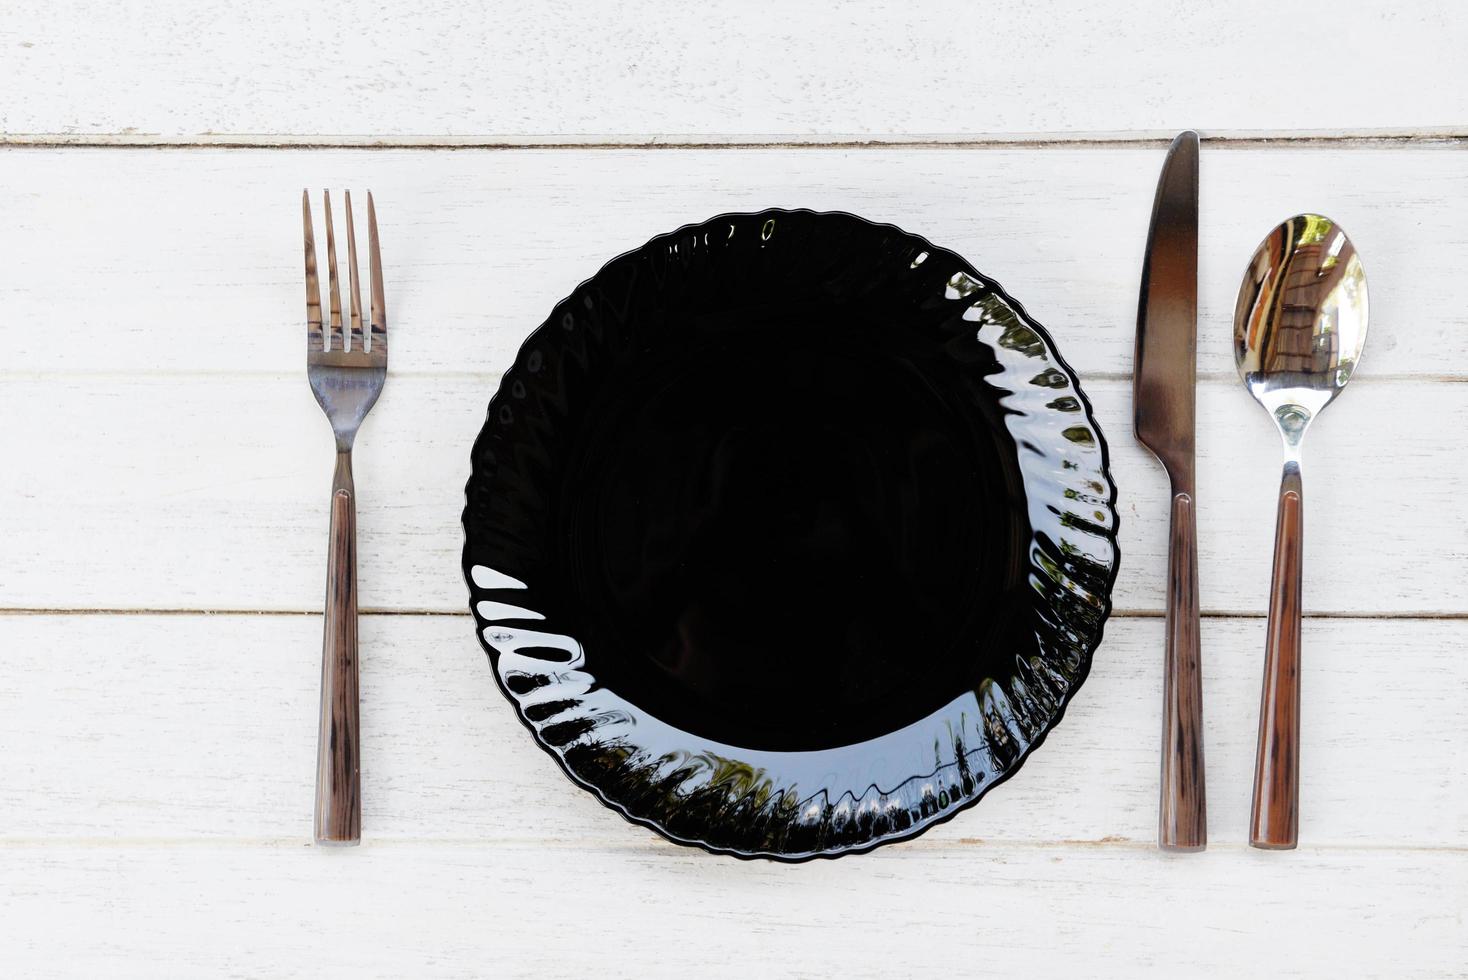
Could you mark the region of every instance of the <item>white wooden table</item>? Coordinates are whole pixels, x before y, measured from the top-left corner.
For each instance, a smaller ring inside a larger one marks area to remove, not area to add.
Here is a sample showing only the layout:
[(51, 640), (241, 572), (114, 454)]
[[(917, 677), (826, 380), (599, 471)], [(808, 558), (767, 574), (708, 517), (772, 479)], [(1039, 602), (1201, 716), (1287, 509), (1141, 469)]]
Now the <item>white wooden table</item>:
[[(1468, 967), (1468, 517), (1468, 285), (1468, 10), (1456, 2), (1295, 4), (1246, 0), (1199, 11), (1169, 2), (610, 4), (396, 0), (374, 4), (9, 2), (0, 13), (0, 975), (625, 976), (1189, 975), (1462, 976)], [(1124, 557), (1106, 640), (1067, 718), (1011, 785), (918, 840), (864, 856), (792, 867), (709, 857), (629, 826), (565, 780), (523, 732), (494, 686), (467, 613), (458, 555), (467, 452), (501, 368), (553, 303), (610, 256), (712, 213), (773, 206), (853, 210), (952, 246), (1022, 299), (1080, 372), (1113, 449)], [(1309, 443), (1302, 847), (1270, 854), (1245, 847), (1278, 459), (1275, 435), (1233, 376), (1229, 322), (1244, 260), (1275, 221), (1309, 208), (1338, 218), (1359, 246), (1372, 284), (1373, 316), (1364, 367)], [(299, 190), (302, 186), (372, 188), (379, 202), (395, 349), (390, 380), (357, 445), (361, 536), (364, 846), (343, 853), (310, 846), (330, 437), (303, 378)], [(1203, 131), (1199, 427), (1200, 532), (1211, 850), (1191, 857), (1158, 854), (1155, 833), (1166, 492), (1161, 469), (1131, 440), (1129, 374), (1141, 250), (1165, 139), (1186, 126)]]

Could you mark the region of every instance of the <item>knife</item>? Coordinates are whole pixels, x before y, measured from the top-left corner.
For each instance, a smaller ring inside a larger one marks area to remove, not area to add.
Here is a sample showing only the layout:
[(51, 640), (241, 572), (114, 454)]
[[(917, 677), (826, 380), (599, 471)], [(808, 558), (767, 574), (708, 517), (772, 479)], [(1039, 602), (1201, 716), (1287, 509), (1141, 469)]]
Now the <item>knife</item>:
[(1190, 131), (1179, 134), (1171, 145), (1157, 188), (1142, 274), (1136, 340), (1134, 384), (1134, 422), (1137, 439), (1156, 455), (1170, 477), (1171, 499), (1166, 610), (1166, 636), (1158, 846), (1164, 850), (1197, 851), (1206, 848), (1206, 824), (1194, 472), (1195, 454), (1195, 419), (1198, 160), (1199, 136)]

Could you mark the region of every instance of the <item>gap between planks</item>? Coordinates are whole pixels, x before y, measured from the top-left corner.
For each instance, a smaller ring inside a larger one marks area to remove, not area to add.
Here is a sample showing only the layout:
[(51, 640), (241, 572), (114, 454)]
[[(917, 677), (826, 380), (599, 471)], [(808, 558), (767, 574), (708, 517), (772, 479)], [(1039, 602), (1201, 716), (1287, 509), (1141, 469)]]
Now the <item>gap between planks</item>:
[[(0, 837), (0, 850), (69, 847), (103, 849), (242, 848), (314, 848), (333, 854), (342, 853), (340, 848), (319, 848), (303, 837), (258, 836), (101, 837), (97, 836)], [(1032, 840), (996, 838), (966, 838), (938, 839), (926, 835), (894, 843), (906, 850), (940, 853), (986, 848), (1022, 851), (1073, 850), (1158, 851), (1155, 840), (1117, 837), (1089, 839)], [(363, 839), (358, 849), (405, 847), (467, 847), (497, 849), (588, 849), (588, 841), (562, 837), (534, 838), (440, 837), (383, 836)], [(1419, 844), (1329, 843), (1299, 846), (1296, 853), (1468, 853), (1468, 846)], [(634, 835), (624, 840), (598, 839), (589, 847), (600, 852), (662, 854), (700, 853), (696, 849), (657, 839), (637, 839)], [(1209, 841), (1208, 852), (1258, 853), (1244, 841)]]
[[(11, 616), (79, 616), (96, 617), (119, 616), (203, 616), (282, 617), (317, 616), (323, 614), (321, 609), (260, 610), (239, 608), (134, 608), (0, 607), (0, 617)], [(1361, 612), (1325, 611), (1304, 613), (1305, 620), (1369, 621), (1453, 621), (1468, 620), (1468, 612), (1372, 611)], [(467, 605), (464, 610), (360, 608), (358, 616), (447, 617), (471, 618)], [(1227, 619), (1258, 620), (1267, 618), (1266, 611), (1214, 610), (1199, 613), (1202, 619)], [(1114, 619), (1152, 619), (1165, 617), (1164, 610), (1137, 609), (1113, 609), (1108, 616)]]
[[(79, 369), (63, 371), (24, 371), (0, 369), (0, 380), (27, 382), (67, 381), (77, 379), (126, 382), (138, 379), (209, 379), (228, 378), (279, 381), (297, 381), (301, 375), (300, 371), (179, 369), (159, 368), (125, 371)], [(1351, 377), (1354, 385), (1394, 384), (1401, 383), (1458, 384), (1468, 382), (1468, 367), (1462, 374), (1364, 373)], [(416, 379), (458, 380), (497, 385), (503, 378), (503, 371), (411, 370), (397, 371), (389, 369), (389, 377)], [(1089, 371), (1079, 378), (1082, 386), (1092, 382), (1124, 383), (1132, 380), (1134, 374), (1124, 371)], [(1238, 375), (1234, 372), (1198, 372), (1196, 384), (1238, 384)]]
[[(192, 149), (369, 150), (594, 150), (907, 149), (1132, 147), (1169, 145), (1175, 131), (1000, 134), (828, 135), (768, 134), (702, 136), (658, 135), (491, 134), (468, 136), (432, 135), (393, 136), (302, 134), (200, 134), (182, 137), (130, 132), (106, 133), (0, 133), (0, 148), (62, 148), (184, 150)], [(1334, 132), (1314, 131), (1205, 131), (1200, 138), (1211, 148), (1250, 148), (1275, 145), (1381, 146), (1399, 144), (1453, 146), (1468, 140), (1468, 127), (1443, 127), (1418, 130), (1364, 129)]]

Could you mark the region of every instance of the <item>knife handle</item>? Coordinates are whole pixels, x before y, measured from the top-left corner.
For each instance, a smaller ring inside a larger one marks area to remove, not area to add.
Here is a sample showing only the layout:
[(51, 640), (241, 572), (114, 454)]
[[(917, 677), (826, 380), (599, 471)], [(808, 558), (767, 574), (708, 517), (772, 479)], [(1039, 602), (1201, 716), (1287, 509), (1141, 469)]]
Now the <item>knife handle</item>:
[(1280, 491), (1260, 714), (1250, 838), (1251, 846), (1268, 849), (1293, 849), (1298, 843), (1298, 815), (1301, 626), (1302, 610), (1303, 496), (1300, 466), (1293, 461), (1286, 464)]
[(1201, 646), (1200, 637), (1195, 508), (1191, 493), (1177, 492), (1172, 497), (1166, 620), (1163, 731), (1158, 846), (1164, 850), (1199, 851), (1206, 848), (1207, 837), (1205, 774), (1202, 722)]

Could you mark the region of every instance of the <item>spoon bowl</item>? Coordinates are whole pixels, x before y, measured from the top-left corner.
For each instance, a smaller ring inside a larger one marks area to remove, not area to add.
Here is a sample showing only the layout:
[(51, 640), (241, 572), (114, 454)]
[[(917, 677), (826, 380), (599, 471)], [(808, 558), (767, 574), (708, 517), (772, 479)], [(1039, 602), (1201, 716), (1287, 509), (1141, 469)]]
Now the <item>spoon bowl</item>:
[(1347, 385), (1362, 354), (1370, 311), (1365, 274), (1355, 248), (1343, 230), (1331, 218), (1303, 213), (1280, 224), (1258, 247), (1243, 280), (1235, 313), (1235, 359), (1243, 384), (1273, 418), (1284, 442), (1285, 462), (1279, 498), (1250, 840), (1253, 846), (1272, 849), (1294, 848), (1298, 841), (1299, 695), (1303, 538), (1301, 444), (1309, 425)]
[(1257, 248), (1241, 286), (1235, 317), (1235, 360), (1244, 385), (1275, 419), (1288, 448), (1296, 448), (1309, 422), (1345, 388), (1358, 362), (1366, 339), (1369, 307), (1365, 274), (1355, 248), (1343, 230), (1328, 217), (1302, 213), (1280, 224)]

